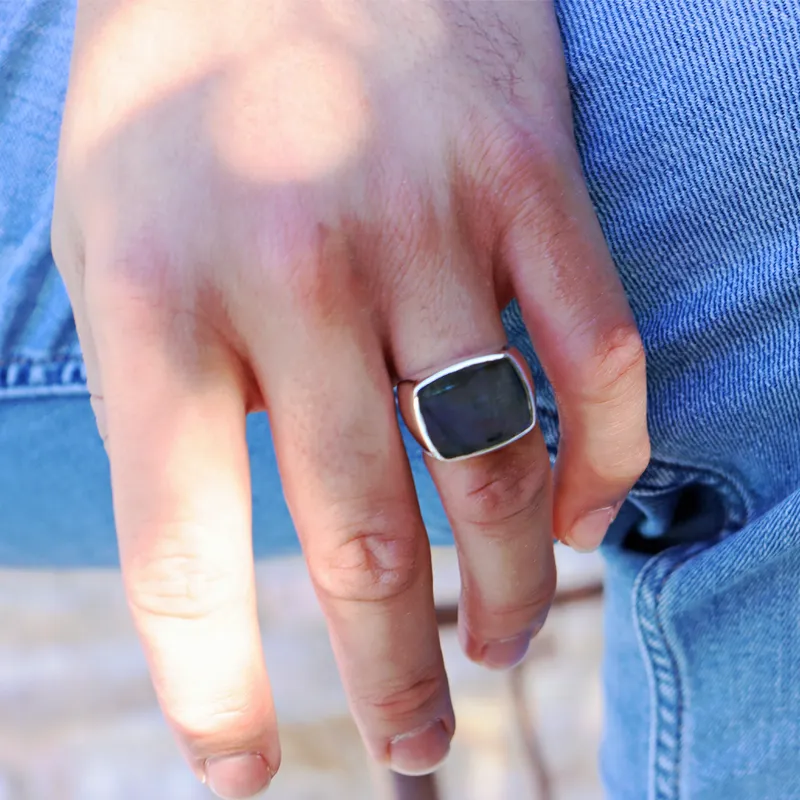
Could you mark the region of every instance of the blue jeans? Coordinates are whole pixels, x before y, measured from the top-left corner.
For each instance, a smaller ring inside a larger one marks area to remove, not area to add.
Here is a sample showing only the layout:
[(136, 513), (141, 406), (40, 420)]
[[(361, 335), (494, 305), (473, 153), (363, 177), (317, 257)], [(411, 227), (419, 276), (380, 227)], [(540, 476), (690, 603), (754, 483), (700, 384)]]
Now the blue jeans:
[[(800, 467), (800, 5), (794, 0), (559, 0), (558, 9), (566, 49), (578, 144), (589, 189), (639, 324), (649, 358), (649, 394), (653, 460), (614, 525), (604, 549), (608, 564), (605, 677), (606, 725), (601, 767), (609, 797), (625, 800), (694, 798), (756, 800), (800, 797)], [(65, 293), (51, 261), (48, 239), (58, 128), (66, 81), (73, 9), (67, 0), (21, 0), (0, 5), (0, 561), (6, 564), (60, 566), (113, 563), (116, 559), (106, 462), (87, 401), (81, 357)], [(283, 500), (265, 418), (251, 418), (256, 555), (267, 556), (297, 547)], [(511, 340), (529, 359), (538, 385), (541, 423), (552, 455), (558, 444), (558, 425), (554, 399), (513, 304), (504, 314)], [(435, 542), (449, 542), (449, 530), (415, 445), (408, 446), (430, 535)]]

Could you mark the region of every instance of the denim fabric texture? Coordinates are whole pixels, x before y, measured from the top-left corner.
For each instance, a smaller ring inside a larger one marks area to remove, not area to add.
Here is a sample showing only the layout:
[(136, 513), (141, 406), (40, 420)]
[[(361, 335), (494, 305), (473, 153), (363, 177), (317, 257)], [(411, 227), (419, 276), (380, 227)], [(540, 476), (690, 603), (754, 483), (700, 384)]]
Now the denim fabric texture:
[[(559, 0), (557, 8), (565, 45), (578, 144), (589, 189), (649, 353), (649, 414), (654, 459), (612, 528), (604, 549), (608, 565), (605, 657), (606, 729), (601, 761), (607, 796), (621, 800), (778, 800), (800, 798), (800, 299), (800, 4), (795, 0)], [(84, 371), (66, 295), (49, 255), (49, 232), (59, 121), (67, 79), (73, 7), (57, 0), (0, 0), (0, 562), (9, 565), (65, 566), (116, 563), (106, 460), (87, 401)], [(268, 556), (297, 548), (283, 499), (266, 421), (262, 414), (248, 423), (253, 472), (255, 553)], [(539, 366), (515, 304), (504, 315), (510, 341), (530, 360), (537, 384), (540, 421), (552, 456), (558, 447), (558, 420), (552, 392)], [(449, 543), (449, 529), (416, 445), (406, 437), (431, 540)]]

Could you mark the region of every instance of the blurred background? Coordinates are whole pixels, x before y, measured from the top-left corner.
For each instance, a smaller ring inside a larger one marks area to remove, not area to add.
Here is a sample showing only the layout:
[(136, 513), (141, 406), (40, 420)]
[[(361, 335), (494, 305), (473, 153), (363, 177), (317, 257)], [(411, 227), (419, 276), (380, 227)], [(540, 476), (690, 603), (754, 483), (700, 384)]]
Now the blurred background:
[[(110, 570), (60, 573), (0, 571), (0, 800), (206, 800), (212, 796), (188, 771), (160, 714), (125, 603), (119, 574)], [(441, 800), (600, 800), (597, 757), (601, 723), (600, 665), (602, 641), (601, 601), (595, 590), (603, 570), (599, 557), (580, 555), (558, 546), (559, 593), (569, 601), (556, 606), (521, 670), (515, 674), (492, 673), (469, 663), (459, 650), (454, 626), (442, 625), (442, 641), (459, 726), (451, 755), (438, 777)], [(263, 640), (281, 725), (283, 765), (268, 795), (275, 800), (369, 800), (393, 797), (389, 777), (368, 762), (347, 709), (322, 619), (301, 558), (284, 558), (257, 565)], [(437, 605), (444, 611), (458, 596), (458, 572), (453, 550), (434, 550)]]

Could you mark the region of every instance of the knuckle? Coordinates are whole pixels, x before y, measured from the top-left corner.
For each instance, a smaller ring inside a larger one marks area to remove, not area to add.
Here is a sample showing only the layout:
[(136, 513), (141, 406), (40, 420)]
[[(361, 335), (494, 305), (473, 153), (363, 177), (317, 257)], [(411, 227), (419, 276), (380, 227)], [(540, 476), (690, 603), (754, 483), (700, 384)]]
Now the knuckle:
[[(309, 559), (309, 566), (318, 589), (329, 599), (365, 602), (385, 602), (402, 595), (410, 589), (417, 579), (421, 559), (420, 540), (416, 533), (416, 526), (397, 524), (390, 529), (382, 519), (375, 518), (362, 525), (350, 529), (333, 548), (318, 557)], [(413, 531), (405, 534), (400, 530)]]
[(234, 738), (246, 738), (243, 733), (257, 729), (263, 725), (262, 709), (258, 709), (248, 698), (238, 698), (228, 695), (221, 695), (216, 698), (202, 700), (162, 697), (165, 714), (182, 738), (189, 741), (200, 750), (218, 750), (220, 740)]
[(499, 239), (501, 249), (525, 253), (526, 259), (547, 260), (555, 264), (567, 264), (575, 261), (575, 252), (586, 238), (581, 216), (575, 213), (575, 185), (581, 169), (576, 163), (573, 142), (541, 132), (518, 129), (505, 139), (501, 151), (501, 165), (496, 174), (503, 211), (499, 219)]
[(144, 621), (150, 618), (167, 618), (194, 621), (201, 620), (223, 613), (229, 613), (231, 609), (248, 601), (247, 594), (250, 583), (223, 566), (204, 560), (193, 554), (174, 553), (166, 555), (160, 553), (158, 558), (142, 566), (135, 564), (127, 568), (126, 585), (129, 604), (139, 620)]
[(650, 459), (650, 442), (646, 435), (639, 438), (635, 444), (625, 446), (617, 457), (611, 457), (609, 452), (601, 462), (590, 464), (594, 479), (597, 483), (607, 485), (615, 490), (618, 495), (619, 486), (628, 489), (636, 482), (648, 466)]
[(566, 185), (571, 182), (574, 169), (571, 142), (563, 141), (551, 131), (530, 129), (502, 120), (488, 131), (482, 130), (471, 137), (470, 150), (476, 156), (471, 160), (478, 184), (491, 186), (500, 197), (502, 206), (514, 210), (514, 222), (536, 229), (541, 228), (543, 222), (554, 218), (553, 211), (561, 208), (560, 198), (564, 197)]
[[(619, 488), (632, 486), (649, 464), (651, 454), (647, 423), (646, 355), (641, 339), (634, 323), (630, 321), (618, 325), (599, 339), (590, 358), (583, 360), (574, 371), (570, 381), (575, 388), (570, 398), (602, 420), (602, 425), (596, 429), (591, 442), (580, 455), (588, 469), (588, 476), (596, 483), (607, 485), (612, 493), (618, 493)], [(567, 448), (571, 444), (565, 440)]]
[(119, 233), (110, 248), (106, 265), (110, 280), (122, 284), (126, 290), (135, 292), (154, 299), (178, 291), (177, 271), (174, 267), (174, 255), (170, 255), (165, 239), (156, 229), (146, 224), (137, 226), (132, 225), (129, 231)]
[(487, 534), (491, 534), (492, 528), (500, 528), (522, 516), (534, 513), (549, 500), (549, 465), (540, 464), (528, 457), (521, 457), (502, 451), (487, 457), (488, 461), (469, 476), (460, 513), (464, 521), (486, 529)]
[(513, 595), (504, 600), (495, 600), (488, 603), (485, 598), (465, 598), (467, 604), (465, 608), (468, 628), (477, 638), (486, 640), (498, 637), (498, 631), (507, 631), (509, 635), (526, 628), (539, 619), (544, 612), (550, 609), (557, 589), (556, 569), (548, 569), (544, 575), (540, 575), (527, 586), (517, 588)]
[(646, 358), (644, 347), (635, 323), (631, 320), (617, 325), (601, 337), (596, 346), (594, 355), (584, 367), (585, 374), (581, 376), (591, 395), (590, 399), (600, 402), (610, 399), (615, 399), (625, 392), (631, 386), (643, 392), (645, 388)]
[(573, 158), (574, 146), (571, 142), (563, 140), (551, 130), (528, 130), (517, 127), (509, 140), (506, 161), (509, 175), (513, 175), (512, 184), (521, 213), (533, 214), (539, 222), (547, 217), (554, 206), (560, 208), (563, 204), (559, 202), (571, 182), (574, 171)]
[(169, 245), (169, 238), (152, 226), (142, 225), (137, 227), (132, 225), (131, 230), (118, 234), (107, 250), (91, 241), (86, 256), (88, 264), (93, 265), (90, 280), (87, 272), (87, 299), (91, 307), (102, 307), (105, 312), (117, 314), (121, 320), (137, 334), (147, 335), (157, 330), (161, 334), (166, 326), (173, 327), (182, 314), (195, 308), (197, 304), (196, 273), (183, 268), (184, 256)]
[(515, 168), (521, 210), (536, 215), (538, 223), (551, 217), (549, 212), (555, 207), (560, 209), (562, 204), (554, 202), (562, 198), (571, 179), (571, 163), (566, 156), (565, 149), (556, 145), (555, 140), (535, 133), (524, 132), (517, 134), (516, 150), (520, 153), (512, 163)]
[(629, 449), (625, 463), (626, 474), (625, 477), (628, 483), (633, 484), (642, 474), (646, 469), (650, 461), (651, 455), (651, 448), (649, 437), (645, 434), (636, 445)]
[(104, 318), (114, 317), (115, 331), (123, 331), (137, 339), (157, 342), (170, 341), (187, 356), (195, 350), (198, 343), (228, 336), (231, 330), (219, 296), (196, 270), (186, 268), (185, 254), (170, 250), (167, 238), (158, 231), (143, 226), (134, 232), (120, 237), (106, 259), (95, 258), (102, 262), (100, 270), (93, 270), (91, 281), (86, 281), (89, 306), (96, 311), (102, 307)]
[(554, 568), (545, 575), (539, 577), (529, 590), (525, 593), (512, 604), (500, 605), (491, 611), (495, 616), (505, 618), (519, 616), (527, 620), (533, 620), (540, 616), (543, 611), (551, 607), (557, 588), (557, 575)]
[(277, 284), (278, 291), (288, 296), (292, 306), (320, 323), (339, 324), (344, 310), (350, 307), (349, 300), (361, 293), (348, 245), (343, 233), (319, 222), (311, 231), (298, 236), (298, 241), (293, 244), (287, 257), (272, 278)]
[(423, 711), (436, 704), (444, 689), (442, 674), (437, 670), (410, 676), (406, 681), (397, 685), (383, 686), (374, 693), (360, 698), (363, 703), (371, 708), (382, 718), (389, 721), (401, 723), (410, 718), (415, 718)]

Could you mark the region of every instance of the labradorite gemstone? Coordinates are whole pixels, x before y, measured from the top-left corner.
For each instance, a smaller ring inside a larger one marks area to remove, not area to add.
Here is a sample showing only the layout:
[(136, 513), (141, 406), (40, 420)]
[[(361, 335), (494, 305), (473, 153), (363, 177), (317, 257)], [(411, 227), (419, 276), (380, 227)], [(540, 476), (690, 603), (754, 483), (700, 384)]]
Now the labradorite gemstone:
[(517, 370), (510, 360), (504, 359), (471, 366), (443, 376), (418, 390), (419, 408), (431, 441), (442, 457), (447, 459), (456, 458), (503, 444), (517, 436), (532, 424), (533, 418), (526, 388)]

